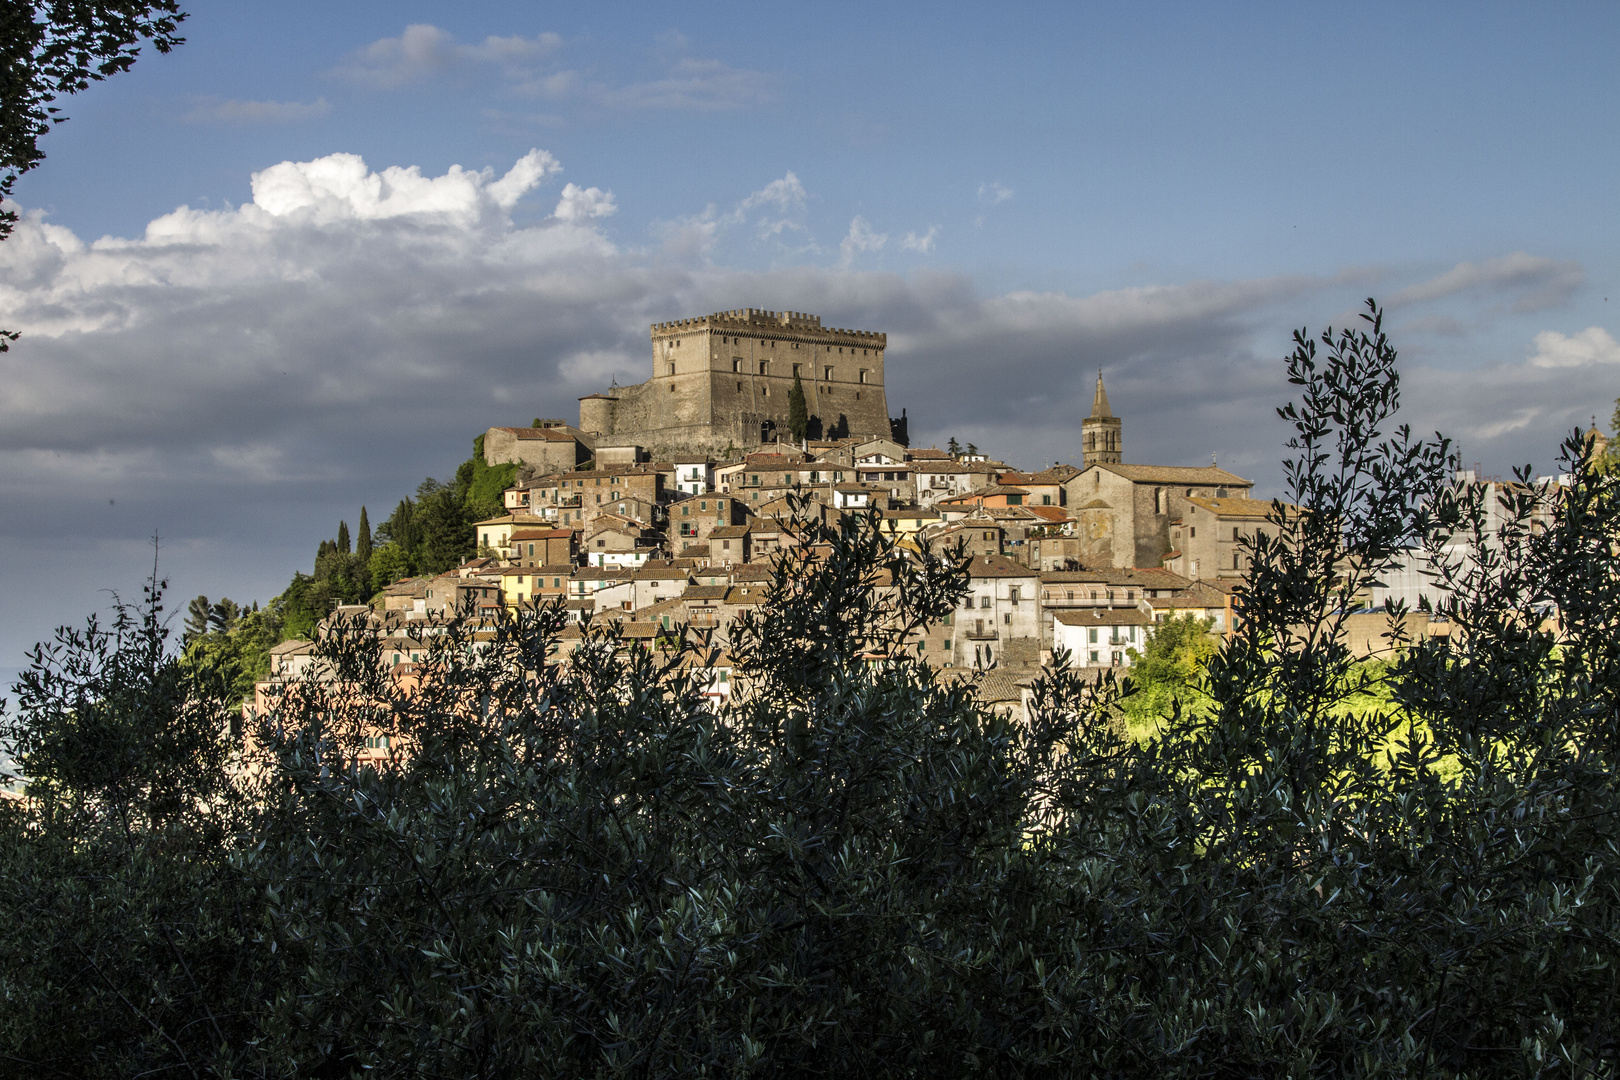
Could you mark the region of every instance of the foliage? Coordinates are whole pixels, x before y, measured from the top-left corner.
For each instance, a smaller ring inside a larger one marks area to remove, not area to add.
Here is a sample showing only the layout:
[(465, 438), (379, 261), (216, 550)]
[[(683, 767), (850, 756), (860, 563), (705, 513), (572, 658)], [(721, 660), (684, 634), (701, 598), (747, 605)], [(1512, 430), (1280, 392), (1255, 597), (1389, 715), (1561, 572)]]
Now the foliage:
[(1124, 712), (1134, 731), (1154, 731), (1162, 718), (1177, 722), (1185, 710), (1201, 708), (1207, 700), (1201, 692), (1201, 682), (1207, 665), (1217, 651), (1218, 641), (1212, 634), (1214, 620), (1189, 614), (1169, 619), (1153, 627), (1142, 651), (1129, 650), (1132, 660), (1130, 672), (1131, 693), (1122, 701)]
[[(564, 665), (554, 662), (566, 616), (555, 606), (509, 613), (475, 643), (470, 622), (446, 619), (407, 686), (396, 682), (359, 626), (339, 626), (317, 644), (322, 663), (250, 724), (239, 767), (206, 755), (167, 813), (116, 830), (51, 809), (110, 790), (95, 770), (53, 774), (43, 799), (0, 818), (0, 948), (8, 957), (0, 1054), (31, 1075), (587, 1075), (1434, 1076), (1613, 1075), (1620, 896), (1615, 759), (1620, 747), (1620, 587), (1610, 554), (1620, 539), (1620, 479), (1575, 461), (1570, 489), (1512, 488), (1503, 535), (1483, 536), (1477, 493), (1443, 484), (1448, 447), (1388, 427), (1399, 399), (1393, 355), (1374, 310), (1367, 331), (1295, 340), (1291, 501), (1302, 507), (1251, 541), (1237, 631), (1207, 665), (1206, 706), (1140, 744), (1111, 722), (1119, 693), (1060, 664), (1035, 680), (1028, 714), (1011, 720), (981, 706), (972, 683), (942, 682), (903, 645), (964, 595), (964, 567), (953, 557), (904, 557), (884, 541), (873, 514), (829, 527), (806, 521), (758, 612), (740, 621), (727, 644), (742, 690), (726, 703), (690, 674), (713, 643), (688, 634), (679, 650), (654, 653), (592, 625)], [(1413, 643), (1376, 671), (1352, 661), (1337, 638), (1343, 596), (1407, 545), (1475, 537), (1475, 558), (1439, 562), (1458, 634)], [(37, 692), (19, 710), (12, 736), (36, 747), (68, 726)], [(93, 682), (79, 701), (147, 700)], [(157, 696), (177, 700), (164, 662), (150, 661)], [(205, 711), (219, 690), (197, 683), (183, 701)]]
[[(55, 124), (65, 120), (53, 102), (130, 67), (139, 54), (141, 42), (148, 39), (161, 54), (184, 42), (175, 32), (185, 16), (171, 0), (0, 0), (0, 202), (10, 197), (17, 177), (37, 166), (45, 158), (38, 141)], [(18, 218), (14, 210), (0, 210), (0, 241), (8, 237)], [(0, 331), (0, 353), (19, 335), (13, 331)]]

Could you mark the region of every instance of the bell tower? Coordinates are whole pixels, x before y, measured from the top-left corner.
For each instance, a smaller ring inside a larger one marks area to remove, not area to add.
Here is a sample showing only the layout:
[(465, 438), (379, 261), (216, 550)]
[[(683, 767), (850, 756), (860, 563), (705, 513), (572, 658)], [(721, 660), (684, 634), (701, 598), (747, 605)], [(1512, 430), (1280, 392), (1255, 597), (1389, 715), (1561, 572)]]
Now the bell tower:
[(1121, 459), (1122, 420), (1112, 415), (1101, 372), (1099, 368), (1091, 415), (1082, 422), (1083, 461), (1086, 466), (1102, 463), (1119, 464)]

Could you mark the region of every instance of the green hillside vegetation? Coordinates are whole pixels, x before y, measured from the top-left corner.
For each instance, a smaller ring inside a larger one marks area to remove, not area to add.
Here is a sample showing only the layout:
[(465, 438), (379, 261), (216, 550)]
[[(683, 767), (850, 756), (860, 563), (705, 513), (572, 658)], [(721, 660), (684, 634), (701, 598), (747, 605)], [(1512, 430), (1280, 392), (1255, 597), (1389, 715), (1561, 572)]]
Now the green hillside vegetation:
[(212, 603), (204, 595), (191, 600), (183, 640), (182, 663), (215, 673), (241, 699), (269, 672), (271, 648), (287, 639), (311, 640), (319, 623), (339, 605), (368, 603), (384, 586), (409, 576), (439, 573), (453, 568), (474, 554), (474, 523), (503, 512), (502, 493), (516, 478), (516, 464), (486, 465), (481, 434), (474, 441), (474, 455), (458, 467), (449, 485), (429, 477), (420, 484), (414, 496), (400, 500), (391, 516), (372, 531), (366, 506), (361, 506), (356, 530), (340, 520), (335, 538), (319, 542), (311, 573), (296, 572), (287, 588), (262, 608), (256, 602), (246, 611), (228, 597)]

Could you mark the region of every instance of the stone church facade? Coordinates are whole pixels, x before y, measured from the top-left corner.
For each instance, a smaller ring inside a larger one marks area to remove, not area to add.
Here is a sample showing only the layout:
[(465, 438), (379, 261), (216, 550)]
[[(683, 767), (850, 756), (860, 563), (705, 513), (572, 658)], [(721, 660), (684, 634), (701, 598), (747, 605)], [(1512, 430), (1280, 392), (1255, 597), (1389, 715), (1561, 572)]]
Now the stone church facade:
[(811, 438), (891, 437), (892, 429), (884, 388), (885, 333), (822, 327), (819, 315), (747, 308), (655, 324), (651, 326), (652, 366), (648, 381), (579, 398), (579, 428), (593, 438), (597, 448), (638, 445), (657, 459), (684, 452), (717, 453), (751, 447), (788, 434), (789, 396), (797, 374), (811, 419)]

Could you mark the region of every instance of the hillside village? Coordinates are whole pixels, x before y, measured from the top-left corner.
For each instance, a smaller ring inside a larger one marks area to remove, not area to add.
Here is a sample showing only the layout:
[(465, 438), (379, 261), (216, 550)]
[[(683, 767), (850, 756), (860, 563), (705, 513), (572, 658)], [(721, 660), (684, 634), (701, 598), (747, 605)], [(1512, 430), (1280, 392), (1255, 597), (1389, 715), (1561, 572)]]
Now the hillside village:
[[(580, 423), (541, 418), (528, 427), (491, 427), (479, 442), (485, 468), (516, 467), (502, 498), (505, 512), (473, 523), (476, 556), (443, 573), (395, 580), (364, 605), (338, 606), (334, 618), (366, 618), (382, 638), (385, 664), (419, 663), (442, 619), (469, 611), (479, 620), (536, 601), (562, 604), (576, 642), (586, 621), (611, 622), (625, 639), (653, 641), (682, 626), (708, 631), (718, 649), (714, 685), (729, 686), (724, 650), (732, 621), (762, 600), (777, 554), (799, 543), (793, 511), (832, 525), (849, 514), (872, 514), (901, 548), (962, 549), (969, 557), (970, 588), (960, 610), (916, 639), (918, 654), (936, 668), (1003, 673), (1009, 694), (1059, 648), (1089, 672), (1126, 667), (1154, 624), (1185, 614), (1209, 619), (1217, 633), (1230, 627), (1233, 588), (1245, 573), (1244, 538), (1265, 527), (1271, 503), (1250, 498), (1252, 482), (1218, 467), (1126, 463), (1123, 419), (1113, 413), (1100, 371), (1090, 412), (1075, 424), (1084, 463), (1023, 469), (971, 448), (907, 446), (905, 417), (887, 418), (881, 333), (823, 329), (814, 315), (745, 310), (653, 326), (654, 368), (648, 383), (581, 398)], [(271, 683), (299, 675), (313, 653), (310, 641), (286, 641), (272, 649)], [(836, 418), (809, 413), (806, 401), (841, 410)]]

